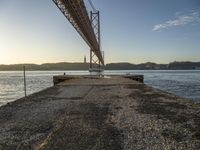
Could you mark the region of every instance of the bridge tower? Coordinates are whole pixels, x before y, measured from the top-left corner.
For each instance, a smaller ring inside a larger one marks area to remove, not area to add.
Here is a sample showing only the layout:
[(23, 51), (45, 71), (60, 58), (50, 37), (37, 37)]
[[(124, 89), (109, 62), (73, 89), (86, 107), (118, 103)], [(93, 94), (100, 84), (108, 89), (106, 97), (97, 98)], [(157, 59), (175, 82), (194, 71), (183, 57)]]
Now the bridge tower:
[[(93, 26), (94, 33), (96, 37), (98, 44), (98, 51), (99, 49), (101, 54), (103, 57), (103, 52), (101, 50), (101, 37), (100, 22), (100, 12), (98, 11), (92, 12), (94, 11), (90, 11), (90, 17), (92, 28)], [(100, 60), (96, 57), (96, 56), (93, 49), (90, 49), (90, 69), (89, 69), (92, 73), (92, 71), (96, 71), (101, 72), (103, 70), (104, 66), (104, 64), (101, 64)]]
[[(104, 58), (101, 50), (101, 46), (100, 27), (100, 16), (99, 11), (97, 11), (93, 6), (93, 12), (89, 13), (91, 14), (89, 15), (85, 5), (84, 0), (53, 0), (53, 1), (63, 14), (68, 20), (80, 35), (90, 48), (90, 67), (89, 71), (101, 72), (104, 65)], [(92, 4), (90, 0), (89, 2)]]

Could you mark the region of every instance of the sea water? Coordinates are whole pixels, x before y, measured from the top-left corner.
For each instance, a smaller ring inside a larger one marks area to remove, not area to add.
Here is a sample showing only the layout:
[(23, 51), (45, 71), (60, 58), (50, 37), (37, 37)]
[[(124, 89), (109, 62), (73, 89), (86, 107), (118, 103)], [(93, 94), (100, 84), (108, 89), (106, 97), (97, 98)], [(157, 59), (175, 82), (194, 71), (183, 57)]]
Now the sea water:
[[(144, 80), (145, 84), (155, 87), (160, 89), (177, 95), (200, 103), (200, 70), (116, 70), (114, 71), (105, 71), (104, 73), (107, 75), (115, 75), (136, 74), (140, 74), (144, 75)], [(23, 71), (0, 71), (0, 106), (25, 96), (24, 95), (24, 88)], [(53, 75), (61, 75), (65, 72), (67, 76), (68, 75), (85, 75), (90, 73), (88, 71), (26, 71), (27, 91), (28, 95), (42, 90), (49, 87), (53, 86)]]

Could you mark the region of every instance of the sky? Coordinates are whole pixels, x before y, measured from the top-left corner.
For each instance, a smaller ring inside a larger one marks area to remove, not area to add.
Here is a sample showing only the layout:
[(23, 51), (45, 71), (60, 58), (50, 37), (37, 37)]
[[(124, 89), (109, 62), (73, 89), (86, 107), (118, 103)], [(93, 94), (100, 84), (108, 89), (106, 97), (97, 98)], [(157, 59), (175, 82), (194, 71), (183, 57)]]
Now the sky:
[[(200, 0), (92, 0), (96, 8), (100, 10), (101, 18), (101, 27), (102, 49), (105, 54), (105, 63), (124, 62), (128, 62), (137, 64), (146, 62), (167, 63), (175, 61), (200, 61)], [(89, 62), (89, 48), (72, 26), (55, 5), (52, 0), (0, 0), (0, 64), (37, 63), (35, 64), (62, 62), (83, 62), (86, 55)], [(87, 0), (84, 0), (88, 10), (90, 9)]]

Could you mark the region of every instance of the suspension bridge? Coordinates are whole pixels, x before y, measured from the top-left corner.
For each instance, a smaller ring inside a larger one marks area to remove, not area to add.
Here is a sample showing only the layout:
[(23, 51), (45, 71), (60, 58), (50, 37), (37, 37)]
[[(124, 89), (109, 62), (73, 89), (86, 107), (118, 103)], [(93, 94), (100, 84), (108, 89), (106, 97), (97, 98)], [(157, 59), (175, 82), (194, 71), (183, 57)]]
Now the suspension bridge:
[[(99, 11), (94, 8), (94, 6), (90, 0), (89, 1), (89, 2), (93, 9), (93, 11), (88, 12), (86, 8), (85, 4), (83, 0), (53, 0), (53, 1), (63, 14), (69, 21), (76, 30), (87, 44), (90, 48), (90, 69), (91, 71), (98, 70), (98, 71), (102, 70), (102, 69), (104, 65), (104, 58), (103, 53), (101, 49), (101, 42), (100, 23), (100, 15)], [(98, 67), (98, 68), (95, 67), (99, 66)]]
[[(21, 150), (27, 149), (48, 150), (56, 149), (69, 150), (85, 149), (98, 150), (106, 149), (109, 150), (139, 149), (199, 149), (200, 145), (200, 112), (200, 105), (191, 101), (149, 86), (143, 85), (143, 75), (134, 75), (128, 74), (103, 76), (91, 75), (63, 75), (53, 77), (55, 86), (49, 87), (42, 91), (30, 95), (0, 107), (0, 150), (14, 149)], [(60, 10), (90, 47), (90, 68), (93, 69), (98, 65), (99, 69), (104, 65), (104, 58), (101, 50), (100, 27), (99, 11), (94, 9), (88, 14), (83, 0), (53, 0)]]

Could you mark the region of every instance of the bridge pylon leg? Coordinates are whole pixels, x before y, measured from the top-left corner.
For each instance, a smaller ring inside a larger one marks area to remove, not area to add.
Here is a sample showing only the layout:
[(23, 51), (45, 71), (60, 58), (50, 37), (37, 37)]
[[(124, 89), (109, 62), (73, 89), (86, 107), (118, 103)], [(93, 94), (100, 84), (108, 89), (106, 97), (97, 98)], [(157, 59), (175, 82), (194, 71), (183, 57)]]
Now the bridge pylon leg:
[(103, 68), (101, 67), (103, 66), (100, 61), (95, 54), (91, 48), (90, 53), (90, 67), (89, 71), (92, 72), (102, 72)]
[[(98, 48), (100, 51), (101, 53), (101, 42), (100, 27), (100, 15), (99, 11), (93, 12), (91, 10), (90, 14), (90, 18), (92, 26), (94, 30), (95, 35), (98, 43)], [(103, 71), (103, 65), (99, 59), (99, 57), (98, 59), (94, 53), (94, 51), (92, 48), (90, 51), (90, 71), (101, 72)]]

